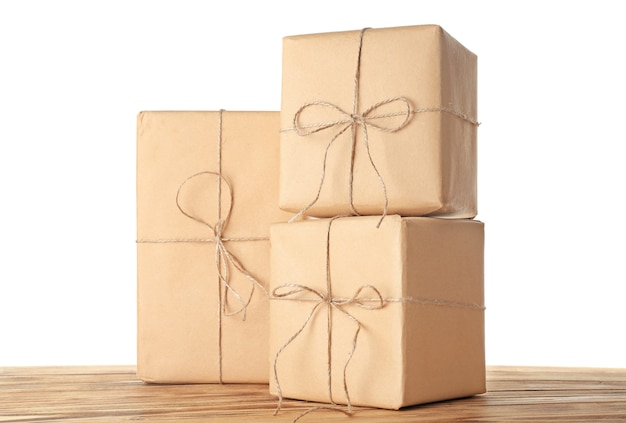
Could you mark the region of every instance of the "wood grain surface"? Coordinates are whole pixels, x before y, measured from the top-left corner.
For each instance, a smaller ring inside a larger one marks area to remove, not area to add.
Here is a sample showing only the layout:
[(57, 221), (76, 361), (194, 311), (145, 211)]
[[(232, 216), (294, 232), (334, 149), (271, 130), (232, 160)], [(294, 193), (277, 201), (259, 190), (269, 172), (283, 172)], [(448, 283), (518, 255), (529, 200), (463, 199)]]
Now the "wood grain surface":
[[(128, 422), (132, 421), (165, 422), (289, 422), (314, 405), (306, 402), (286, 400), (279, 416), (272, 416), (277, 400), (268, 394), (266, 385), (160, 385), (146, 384), (136, 379), (134, 366), (108, 366), (104, 367), (24, 367), (0, 368), (0, 422)], [(318, 411), (302, 417), (299, 422), (351, 421), (355, 423), (384, 422), (533, 422), (541, 421), (562, 422), (626, 422), (626, 369), (488, 367), (488, 393), (479, 396), (412, 407), (396, 411), (362, 408), (356, 408), (352, 417), (330, 411)]]

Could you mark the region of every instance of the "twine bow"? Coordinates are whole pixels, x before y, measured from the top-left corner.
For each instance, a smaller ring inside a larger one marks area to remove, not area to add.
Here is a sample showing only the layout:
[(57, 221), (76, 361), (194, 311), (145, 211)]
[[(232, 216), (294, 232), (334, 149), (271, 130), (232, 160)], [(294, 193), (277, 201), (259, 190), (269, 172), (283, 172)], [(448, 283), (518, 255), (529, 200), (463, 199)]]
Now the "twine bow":
[[(275, 381), (279, 399), (274, 415), (280, 411), (282, 404), (282, 391), (280, 385), (277, 366), (280, 355), (306, 328), (318, 309), (323, 305), (327, 304), (327, 353), (328, 375), (328, 388), (329, 402), (336, 406), (319, 406), (308, 410), (296, 418), (294, 422), (310, 412), (321, 409), (336, 410), (348, 415), (352, 414), (352, 409), (347, 382), (347, 370), (356, 348), (359, 334), (362, 326), (358, 319), (344, 309), (344, 306), (353, 305), (369, 310), (384, 308), (384, 300), (378, 289), (371, 285), (364, 285), (358, 288), (352, 297), (347, 298), (331, 296), (313, 288), (298, 284), (283, 284), (272, 291), (272, 299), (295, 299), (316, 302), (302, 325), (281, 347), (276, 353), (273, 368)], [(352, 345), (343, 367), (343, 389), (346, 400), (347, 410), (338, 407), (333, 399), (332, 386), (332, 358), (331, 354), (332, 340), (332, 310), (336, 310), (355, 323), (355, 330), (352, 339)], [(367, 291), (373, 292), (373, 305), (371, 297), (361, 296)], [(311, 292), (315, 297), (308, 297), (302, 298), (298, 295)]]
[[(213, 234), (213, 238), (196, 240), (203, 242), (211, 242), (215, 243), (215, 263), (218, 277), (226, 292), (232, 294), (239, 304), (239, 308), (231, 312), (226, 312), (228, 295), (224, 295), (224, 300), (220, 305), (220, 310), (226, 317), (242, 313), (242, 320), (246, 320), (246, 313), (247, 307), (251, 302), (255, 287), (261, 288), (267, 295), (267, 290), (244, 266), (227, 248), (226, 242), (231, 241), (251, 241), (266, 240), (267, 238), (256, 237), (242, 238), (228, 238), (224, 237), (224, 232), (228, 224), (233, 201), (233, 197), (231, 185), (225, 177), (215, 172), (204, 171), (194, 174), (185, 179), (178, 189), (176, 196), (176, 205), (180, 212), (187, 217), (209, 228)], [(217, 176), (219, 180), (224, 182), (230, 197), (229, 205), (227, 209), (224, 217), (220, 217), (216, 223), (212, 225), (204, 220), (187, 212), (180, 204), (180, 197), (183, 187), (191, 180), (205, 174)], [(246, 299), (234, 289), (230, 283), (230, 265), (238, 271), (251, 283), (251, 289), (249, 294)]]
[[(349, 129), (351, 130), (351, 146), (349, 180), (349, 206), (352, 214), (359, 215), (353, 204), (353, 188), (355, 153), (357, 140), (357, 132), (356, 127), (361, 127), (362, 141), (371, 167), (374, 171), (384, 194), (384, 203), (382, 216), (378, 224), (378, 227), (388, 212), (388, 197), (385, 183), (371, 155), (369, 143), (369, 136), (368, 129), (372, 128), (381, 131), (390, 133), (399, 131), (408, 124), (412, 116), (410, 101), (404, 97), (393, 97), (374, 104), (361, 113), (356, 113), (356, 98), (352, 114), (331, 103), (325, 102), (313, 102), (305, 104), (296, 111), (293, 120), (293, 127), (299, 136), (308, 136), (335, 127), (340, 127), (339, 131), (331, 138), (325, 149), (320, 180), (315, 198), (303, 209), (294, 216), (291, 221), (298, 219), (319, 200), (325, 179), (328, 153), (334, 142)], [(339, 114), (343, 119), (304, 125), (301, 121), (303, 112), (316, 107), (327, 108)], [(401, 121), (394, 125), (387, 125), (375, 122), (385, 118), (402, 117)], [(385, 105), (398, 106), (398, 111), (390, 113), (375, 113)]]

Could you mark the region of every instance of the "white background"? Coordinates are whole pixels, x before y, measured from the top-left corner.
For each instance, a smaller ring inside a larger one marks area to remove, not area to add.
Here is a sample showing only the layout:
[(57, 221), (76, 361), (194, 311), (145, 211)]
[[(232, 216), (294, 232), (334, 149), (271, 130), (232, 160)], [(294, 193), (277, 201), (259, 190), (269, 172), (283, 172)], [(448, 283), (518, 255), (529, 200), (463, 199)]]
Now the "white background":
[(625, 171), (626, 27), (617, 2), (482, 1), (250, 1), (30, 1), (4, 0), (0, 6), (0, 365), (134, 364), (135, 360), (135, 119), (139, 110), (182, 109), (278, 110), (280, 106), (281, 37), (295, 34), (432, 23), (437, 23), (479, 56), (479, 218), (486, 223), (487, 364), (626, 367), (626, 339), (623, 328), (626, 318)]

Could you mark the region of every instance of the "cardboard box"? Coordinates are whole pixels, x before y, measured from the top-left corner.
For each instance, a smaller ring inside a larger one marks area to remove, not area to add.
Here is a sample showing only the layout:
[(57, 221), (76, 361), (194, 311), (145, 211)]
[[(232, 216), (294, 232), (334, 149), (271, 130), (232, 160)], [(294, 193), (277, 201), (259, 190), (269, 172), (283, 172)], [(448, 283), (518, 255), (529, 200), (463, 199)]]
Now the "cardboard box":
[[(138, 115), (137, 147), (138, 358), (137, 373), (143, 381), (176, 383), (195, 382), (267, 382), (269, 369), (267, 357), (269, 250), (269, 224), (287, 220), (290, 216), (277, 208), (278, 126), (278, 112), (221, 112), (222, 130), (220, 139), (220, 112), (180, 112), (143, 112)], [(223, 279), (218, 275), (218, 261)], [(215, 242), (218, 235), (222, 242)]]
[[(312, 220), (288, 224), (274, 224), (271, 229), (270, 359), (272, 363), (270, 390), (272, 394), (290, 398), (329, 403), (347, 404), (344, 376), (351, 404), (393, 409), (422, 403), (468, 396), (485, 392), (484, 314), (483, 297), (483, 223), (473, 220), (458, 220), (390, 215), (376, 228), (379, 218), (370, 216)], [(332, 390), (332, 401), (329, 395), (329, 382)]]
[[(281, 110), (280, 208), (296, 213), (311, 205), (303, 214), (319, 217), (329, 217), (342, 214), (354, 214), (350, 207), (350, 181), (352, 172), (352, 201), (356, 212), (365, 215), (382, 215), (386, 198), (388, 202), (387, 213), (408, 216), (434, 216), (470, 219), (476, 215), (477, 58), (439, 26), (426, 25), (364, 30), (361, 42), (361, 30), (285, 37), (283, 43), (282, 103)], [(357, 137), (353, 145), (352, 129)], [(353, 171), (350, 159), (354, 153)], [(386, 113), (394, 116), (381, 118)]]

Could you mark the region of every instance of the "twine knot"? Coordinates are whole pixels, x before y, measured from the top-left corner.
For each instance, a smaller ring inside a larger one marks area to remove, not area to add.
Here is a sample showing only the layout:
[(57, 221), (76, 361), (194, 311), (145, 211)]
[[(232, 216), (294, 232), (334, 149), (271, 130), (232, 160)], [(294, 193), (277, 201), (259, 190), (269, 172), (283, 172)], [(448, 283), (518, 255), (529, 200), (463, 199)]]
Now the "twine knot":
[(214, 239), (216, 246), (224, 247), (223, 239), (222, 238), (225, 225), (225, 221), (221, 218), (215, 225), (213, 229)]

